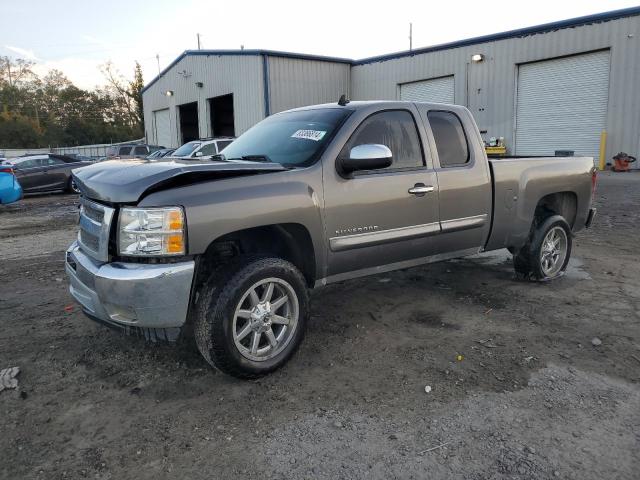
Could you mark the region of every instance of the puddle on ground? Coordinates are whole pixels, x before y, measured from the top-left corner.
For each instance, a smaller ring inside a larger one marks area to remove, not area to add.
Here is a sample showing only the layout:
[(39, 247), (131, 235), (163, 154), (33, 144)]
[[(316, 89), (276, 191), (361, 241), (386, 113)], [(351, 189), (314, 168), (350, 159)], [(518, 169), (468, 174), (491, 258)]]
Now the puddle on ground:
[[(475, 263), (479, 263), (483, 265), (501, 265), (508, 262), (510, 265), (512, 261), (512, 254), (506, 249), (502, 249), (500, 250), (486, 252), (457, 260), (457, 261), (466, 260), (470, 260)], [(582, 260), (573, 256), (570, 260), (564, 276), (566, 278), (577, 280), (591, 280), (592, 278), (584, 268), (584, 264)]]

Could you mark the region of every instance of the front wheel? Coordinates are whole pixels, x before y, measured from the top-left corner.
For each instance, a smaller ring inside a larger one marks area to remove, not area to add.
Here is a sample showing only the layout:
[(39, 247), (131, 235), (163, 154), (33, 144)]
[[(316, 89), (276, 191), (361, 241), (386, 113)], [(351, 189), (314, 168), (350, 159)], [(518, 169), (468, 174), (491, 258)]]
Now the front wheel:
[(279, 258), (249, 257), (240, 257), (217, 269), (203, 288), (196, 309), (194, 330), (198, 349), (211, 365), (228, 374), (241, 378), (256, 378), (276, 370), (288, 361), (302, 341), (309, 312), (308, 292), (304, 278), (299, 270), (291, 263)]
[(572, 233), (569, 225), (561, 215), (554, 215), (545, 219), (534, 228), (529, 242), (514, 257), (514, 267), (517, 272), (532, 277), (536, 280), (543, 281), (555, 279), (563, 275), (567, 267), (570, 258), (572, 246)]
[(73, 177), (69, 177), (69, 179), (67, 185), (66, 191), (70, 193), (80, 194), (81, 193), (74, 180)]

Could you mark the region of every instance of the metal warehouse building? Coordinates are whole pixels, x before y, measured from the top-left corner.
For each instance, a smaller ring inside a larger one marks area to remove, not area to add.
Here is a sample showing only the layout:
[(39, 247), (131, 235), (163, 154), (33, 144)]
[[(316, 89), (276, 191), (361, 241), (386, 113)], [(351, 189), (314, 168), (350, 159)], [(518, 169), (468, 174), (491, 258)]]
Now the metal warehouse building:
[(148, 142), (173, 147), (196, 138), (240, 134), (268, 115), (294, 107), (336, 101), (342, 93), (354, 100), (406, 100), (454, 103), (467, 106), (473, 114), (484, 138), (504, 137), (508, 153), (522, 155), (553, 155), (556, 150), (573, 150), (576, 154), (598, 157), (604, 132), (606, 136), (606, 159), (621, 150), (637, 156), (640, 149), (640, 6), (419, 49), (358, 60), (259, 50), (208, 50), (186, 51), (145, 88), (143, 95), (145, 126)]

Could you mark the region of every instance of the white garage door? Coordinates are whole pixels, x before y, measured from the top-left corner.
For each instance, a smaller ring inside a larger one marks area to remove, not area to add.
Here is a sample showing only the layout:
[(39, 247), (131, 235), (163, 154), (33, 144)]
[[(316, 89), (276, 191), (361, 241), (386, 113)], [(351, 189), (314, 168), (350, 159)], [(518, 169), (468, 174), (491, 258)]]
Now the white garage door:
[(170, 120), (169, 109), (165, 109), (163, 110), (159, 110), (154, 112), (155, 140), (156, 144), (161, 146), (168, 147), (172, 147), (171, 137)]
[(516, 126), (516, 155), (553, 155), (556, 150), (573, 150), (576, 155), (593, 156), (596, 162), (599, 155), (600, 136), (606, 125), (610, 56), (608, 51), (599, 52), (528, 64), (519, 66), (517, 93)]
[(404, 101), (444, 103), (454, 104), (454, 76), (448, 76), (439, 78), (403, 84), (400, 85), (400, 99)]

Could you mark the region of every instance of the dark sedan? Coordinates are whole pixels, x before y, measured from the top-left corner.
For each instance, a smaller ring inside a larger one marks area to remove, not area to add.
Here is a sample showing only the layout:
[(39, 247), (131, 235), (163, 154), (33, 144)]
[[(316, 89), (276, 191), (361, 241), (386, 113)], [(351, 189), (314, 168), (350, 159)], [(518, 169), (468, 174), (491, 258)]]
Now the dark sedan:
[(54, 154), (43, 154), (41, 155), (34, 155), (9, 159), (4, 161), (13, 167), (16, 177), (23, 189), (23, 193), (36, 193), (61, 190), (71, 192), (79, 193), (73, 181), (71, 173), (71, 170), (92, 164), (88, 161), (82, 161), (78, 159), (67, 156)]

